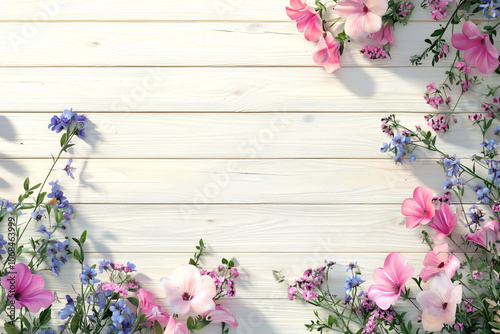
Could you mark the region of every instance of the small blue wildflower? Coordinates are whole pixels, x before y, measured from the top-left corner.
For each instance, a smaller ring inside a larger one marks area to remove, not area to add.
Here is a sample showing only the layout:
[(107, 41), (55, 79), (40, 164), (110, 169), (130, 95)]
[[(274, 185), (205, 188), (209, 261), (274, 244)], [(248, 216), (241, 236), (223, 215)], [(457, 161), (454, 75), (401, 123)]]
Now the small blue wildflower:
[(416, 161), (416, 155), (415, 154), (411, 154), (413, 155), (408, 159), (411, 163), (412, 162)]
[(492, 132), (496, 135), (500, 135), (500, 125), (497, 126), (497, 128)]
[(47, 234), (47, 236), (46, 240), (50, 239), (50, 237), (52, 234), (52, 232), (48, 231), (44, 225), (42, 224), (38, 230), (36, 232), (42, 233), (43, 234)]
[(99, 267), (98, 268), (100, 273), (102, 274), (104, 272), (102, 271), (106, 271), (111, 268), (109, 266), (111, 262), (104, 259), (99, 259), (98, 262)]
[(345, 296), (345, 298), (343, 302), (342, 301), (343, 305), (347, 305), (351, 302), (352, 298), (351, 296), (346, 293)]
[(63, 321), (65, 319), (72, 315), (75, 311), (74, 301), (73, 300), (70, 296), (71, 295), (66, 295), (67, 303), (65, 307), (58, 312), (58, 314)]
[(347, 264), (346, 272), (353, 270), (358, 267), (357, 265), (357, 261), (353, 262), (350, 262), (348, 266)]
[(484, 184), (476, 184), (473, 186), (473, 190), (475, 191), (478, 198), (476, 203), (482, 203), (486, 204), (489, 203), (489, 197), (490, 190), (483, 185)]
[(108, 334), (126, 334), (131, 333), (133, 324), (135, 318), (135, 314), (133, 313), (129, 315), (127, 315), (127, 320), (125, 320), (119, 323), (115, 323), (109, 324), (109, 329)]
[(391, 145), (395, 147), (400, 148), (405, 146), (411, 143), (411, 139), (408, 137), (404, 135), (398, 133), (392, 138)]
[(387, 152), (391, 149), (391, 145), (387, 143), (383, 143), (383, 145), (381, 149), (380, 148), (381, 153), (383, 153)]
[(67, 261), (67, 247), (69, 244), (69, 239), (66, 239), (64, 242), (53, 240), (50, 241), (51, 245), (47, 249), (47, 255), (52, 257), (51, 271), (55, 273), (55, 274), (59, 276), (59, 268), (65, 265)]
[(442, 189), (445, 190), (451, 190), (457, 184), (455, 179), (451, 178), (450, 178), (443, 184)]
[(64, 127), (68, 127), (70, 124), (73, 118), (73, 115), (72, 108), (70, 109), (65, 109), (61, 115), (60, 119), (62, 124)]
[(354, 276), (347, 277), (345, 281), (345, 287), (344, 289), (346, 292), (351, 290), (356, 287), (360, 286), (361, 284), (365, 282), (365, 281), (361, 279), (361, 277), (357, 275), (352, 275)]
[(33, 212), (31, 216), (32, 218), (38, 222), (42, 219), (45, 213), (45, 209), (41, 208), (39, 208)]
[(67, 175), (71, 177), (72, 179), (76, 179), (75, 178), (73, 174), (73, 171), (77, 170), (75, 169), (77, 168), (71, 167), (72, 162), (73, 164), (73, 159), (69, 159), (67, 163), (67, 164), (63, 170), (66, 171)]
[[(483, 211), (476, 206), (474, 205), (469, 208), (469, 212), (466, 214), (470, 217), (471, 221), (471, 224), (479, 224), (483, 222), (484, 222), (484, 215)], [(469, 225), (465, 226), (468, 227)]]
[(57, 116), (53, 116), (51, 119), (51, 121), (48, 127), (51, 131), (55, 131), (57, 133), (61, 132), (64, 128), (63, 123), (62, 125), (61, 119)]
[(126, 272), (131, 272), (138, 271), (134, 268), (136, 268), (136, 265), (130, 262), (127, 262), (127, 266), (129, 270)]
[(85, 130), (87, 126), (87, 120), (86, 116), (82, 115), (75, 114), (73, 118), (77, 123), (77, 134), (80, 138), (85, 139), (86, 136), (85, 131)]
[(450, 157), (452, 158), (444, 158), (443, 163), (446, 170), (446, 175), (450, 177), (455, 176), (458, 172), (460, 168), (460, 159), (459, 159), (455, 157)]
[(403, 148), (399, 148), (397, 153), (394, 157), (394, 162), (395, 160), (396, 166), (399, 162), (402, 166), (404, 162), (404, 158), (407, 154), (407, 151)]
[(63, 192), (62, 193), (61, 188), (57, 181), (53, 182), (51, 182), (48, 184), (52, 186), (51, 191), (47, 196), (49, 198), (53, 198), (53, 203), (51, 200), (51, 204), (55, 205), (62, 208), (66, 207), (69, 203)]
[(126, 314), (130, 315), (130, 311), (123, 300), (120, 300), (110, 305), (109, 309), (112, 313), (111, 319), (113, 323), (115, 326), (119, 326), (124, 320), (125, 322), (125, 318), (124, 314)]
[(0, 234), (0, 254), (6, 254), (6, 250), (3, 249), (3, 246), (7, 244), (7, 242), (8, 241), (4, 240), (4, 236)]
[(82, 284), (95, 284), (99, 282), (101, 281), (95, 277), (98, 275), (95, 269), (88, 266), (85, 266), (83, 269), (81, 276), (80, 274)]
[(487, 149), (488, 151), (492, 151), (494, 148), (498, 147), (498, 142), (495, 140), (489, 140), (491, 141), (481, 143), (481, 145)]
[(496, 0), (487, 0), (485, 1), (483, 0), (483, 3), (478, 6), (479, 8), (483, 9), (484, 16), (489, 19), (495, 18), (496, 17), (500, 17), (500, 1)]
[(64, 218), (63, 224), (65, 223), (69, 223), (72, 219), (73, 217), (74, 209), (72, 205), (67, 205), (63, 214), (63, 218)]

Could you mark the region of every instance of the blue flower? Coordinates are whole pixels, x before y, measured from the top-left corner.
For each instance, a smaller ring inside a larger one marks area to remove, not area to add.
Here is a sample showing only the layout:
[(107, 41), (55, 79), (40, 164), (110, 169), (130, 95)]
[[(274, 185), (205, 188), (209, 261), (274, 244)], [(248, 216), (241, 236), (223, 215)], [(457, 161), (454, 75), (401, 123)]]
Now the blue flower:
[(7, 242), (8, 241), (4, 240), (4, 236), (0, 234), (0, 254), (6, 254), (6, 252), (3, 248), (3, 246), (7, 244)]
[(416, 157), (415, 154), (411, 154), (413, 155), (408, 159), (411, 163), (412, 162), (416, 161)]
[(384, 153), (391, 149), (391, 148), (390, 144), (386, 143), (383, 143), (383, 147), (380, 149), (381, 153)]
[(57, 133), (61, 132), (64, 128), (60, 118), (59, 117), (54, 115), (51, 119), (51, 122), (48, 127), (51, 131), (55, 131)]
[(38, 230), (36, 232), (42, 233), (43, 234), (47, 234), (47, 236), (46, 240), (48, 240), (52, 234), (52, 232), (48, 231), (44, 225), (42, 224)]
[(476, 204), (477, 203), (482, 203), (486, 204), (489, 203), (489, 197), (490, 190), (487, 188), (482, 184), (475, 184), (473, 187), (473, 189), (478, 197)]
[(125, 317), (124, 314), (130, 315), (130, 309), (128, 308), (123, 300), (120, 300), (110, 305), (109, 309), (112, 313), (111, 319), (114, 325), (118, 327), (121, 323), (125, 321)]
[(467, 215), (470, 216), (471, 222), (471, 224), (479, 224), (484, 221), (483, 216), (484, 218), (484, 213), (478, 207), (474, 205), (469, 208), (469, 213), (468, 211)]
[(491, 141), (481, 143), (482, 146), (487, 147), (485, 148), (489, 151), (492, 151), (494, 148), (498, 146), (498, 142), (495, 140), (489, 140)]
[(65, 109), (61, 115), (60, 119), (62, 124), (64, 127), (68, 127), (70, 124), (73, 118), (73, 115), (72, 108), (70, 109)]
[(491, 19), (496, 17), (500, 17), (500, 1), (496, 0), (490, 0), (488, 1), (482, 1), (486, 3), (484, 3), (479, 5), (479, 8), (482, 8), (485, 16), (486, 18)]
[(97, 274), (96, 270), (93, 268), (86, 266), (83, 269), (81, 276), (80, 274), (82, 284), (90, 284), (88, 283), (95, 284), (101, 281), (100, 280), (96, 278)]
[(451, 158), (446, 158), (443, 160), (444, 166), (447, 170), (446, 172), (447, 176), (452, 177), (450, 176), (455, 176), (458, 172), (460, 168), (460, 159), (456, 158), (457, 157), (453, 157)]
[(500, 125), (497, 126), (497, 128), (492, 132), (496, 135), (500, 135)]
[(70, 296), (71, 295), (66, 295), (67, 303), (65, 307), (58, 312), (58, 314), (63, 321), (65, 319), (72, 315), (75, 311), (74, 301), (73, 300)]
[(45, 209), (41, 208), (38, 208), (37, 210), (32, 213), (31, 217), (38, 222), (42, 219), (45, 212)]
[(400, 163), (402, 166), (404, 162), (404, 158), (407, 154), (407, 152), (403, 147), (399, 148), (397, 153), (394, 157), (394, 160), (397, 166), (398, 163)]
[(361, 279), (361, 277), (357, 275), (352, 275), (354, 276), (347, 277), (345, 281), (345, 289), (344, 287), (345, 292), (347, 292), (360, 285), (365, 282), (365, 281)]
[(62, 222), (65, 223), (69, 223), (72, 219), (73, 217), (74, 209), (72, 205), (67, 205), (63, 214), (64, 221)]
[(66, 171), (67, 175), (71, 177), (72, 179), (76, 179), (75, 178), (72, 172), (76, 170), (76, 168), (72, 167), (71, 164), (73, 163), (73, 159), (69, 159), (67, 163), (67, 164), (63, 170)]
[(136, 265), (130, 262), (127, 262), (127, 267), (129, 268), (129, 272), (133, 272), (136, 271)]
[(85, 130), (87, 126), (87, 120), (86, 116), (82, 115), (75, 114), (73, 118), (77, 123), (77, 134), (80, 138), (85, 139), (86, 135), (85, 134)]
[(52, 204), (62, 208), (66, 207), (69, 203), (67, 199), (64, 195), (62, 191), (60, 190), (61, 188), (59, 184), (58, 186), (58, 181), (54, 181), (56, 182), (50, 182), (49, 185), (51, 185), (51, 193), (47, 194), (48, 199), (49, 198), (53, 198), (54, 199)]
[(104, 271), (109, 269), (110, 261), (108, 261), (104, 259), (99, 259), (98, 262), (99, 267), (98, 268), (100, 273), (102, 274), (103, 272)]
[(452, 178), (449, 179), (443, 184), (442, 189), (445, 190), (451, 190), (456, 184), (456, 180)]
[(38, 332), (36, 333), (39, 334), (57, 334), (57, 332), (52, 329), (48, 328), (50, 329), (45, 329)]
[(350, 262), (348, 266), (347, 264), (346, 272), (353, 270), (358, 267), (357, 265), (357, 261), (353, 262)]

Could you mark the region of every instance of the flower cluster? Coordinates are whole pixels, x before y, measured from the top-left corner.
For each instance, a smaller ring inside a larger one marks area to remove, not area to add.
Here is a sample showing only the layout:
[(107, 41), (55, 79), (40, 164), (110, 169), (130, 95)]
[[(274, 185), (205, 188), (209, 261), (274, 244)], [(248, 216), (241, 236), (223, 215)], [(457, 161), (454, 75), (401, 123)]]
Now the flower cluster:
[(364, 47), (366, 48), (360, 49), (360, 53), (368, 57), (368, 59), (373, 60), (381, 59), (385, 59), (387, 58), (387, 54), (385, 50), (379, 46), (374, 46), (368, 45)]
[(235, 279), (240, 275), (236, 267), (234, 267), (234, 261), (232, 260), (222, 259), (222, 264), (217, 267), (217, 269), (213, 269), (209, 271), (205, 270), (201, 270), (200, 273), (203, 276), (207, 275), (212, 278), (216, 286), (217, 293), (216, 294), (216, 298), (227, 297), (235, 297)]
[(58, 133), (64, 130), (74, 131), (76, 135), (83, 139), (85, 138), (85, 130), (87, 126), (87, 120), (86, 116), (75, 113), (70, 109), (65, 109), (60, 116), (55, 115), (52, 117), (48, 128)]

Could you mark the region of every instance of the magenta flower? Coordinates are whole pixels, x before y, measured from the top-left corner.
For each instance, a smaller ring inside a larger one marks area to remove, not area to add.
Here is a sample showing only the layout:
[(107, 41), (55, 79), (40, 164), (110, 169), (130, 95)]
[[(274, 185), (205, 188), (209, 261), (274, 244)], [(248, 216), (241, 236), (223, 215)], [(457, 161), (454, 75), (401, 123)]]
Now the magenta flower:
[(357, 39), (365, 37), (370, 34), (378, 32), (382, 26), (382, 21), (381, 16), (384, 15), (388, 7), (388, 0), (339, 0), (335, 8), (341, 18), (346, 18), (345, 29), (346, 34), (353, 39)]
[(431, 282), (429, 290), (421, 291), (417, 296), (417, 301), (423, 310), (422, 315), (422, 321), (423, 327), (427, 332), (440, 331), (444, 324), (453, 325), (455, 321), (456, 306), (461, 302), (462, 296), (462, 285), (454, 286), (444, 271), (437, 276)]
[(137, 292), (137, 297), (139, 301), (138, 307), (137, 309), (140, 314), (146, 315), (148, 321), (146, 324), (150, 327), (155, 323), (153, 322), (158, 321), (162, 327), (166, 327), (170, 316), (166, 312), (162, 311), (161, 307), (155, 301), (154, 297), (152, 293), (144, 289), (139, 289)]
[(421, 224), (428, 224), (435, 215), (435, 206), (432, 200), (433, 196), (432, 191), (424, 187), (420, 186), (414, 190), (413, 197), (405, 200), (402, 205), (401, 211), (403, 215), (407, 217), (406, 220), (406, 228), (413, 228)]
[(167, 297), (167, 301), (173, 313), (181, 315), (194, 312), (197, 316), (216, 309), (213, 299), (216, 294), (216, 287), (214, 282), (210, 276), (201, 276), (199, 271), (195, 266), (189, 265), (183, 265), (174, 270), (173, 278), (161, 278), (161, 285)]
[(167, 325), (165, 329), (164, 334), (190, 334), (190, 332), (186, 326), (184, 324), (180, 323), (176, 323), (176, 322), (173, 317), (169, 317)]
[(290, 0), (290, 7), (286, 7), (286, 12), (290, 19), (294, 20), (297, 24), (297, 28), (299, 32), (303, 32), (305, 37), (309, 41), (313, 41), (318, 40), (321, 36), (323, 32), (322, 24), (322, 20), (318, 12), (312, 7), (306, 4), (305, 0)]
[(454, 33), (451, 40), (452, 44), (456, 49), (464, 51), (464, 60), (470, 65), (475, 65), (480, 73), (487, 74), (494, 72), (499, 65), (498, 52), (491, 42), (489, 38), (488, 34), (483, 34), (479, 28), (475, 24), (470, 21), (465, 22), (461, 33)]
[(458, 215), (452, 211), (448, 203), (443, 203), (440, 205), (440, 209), (435, 211), (435, 216), (428, 225), (436, 231), (435, 237), (439, 240), (442, 240), (449, 235), (450, 235), (453, 229), (456, 225), (458, 221)]
[(380, 45), (382, 46), (387, 44), (389, 43), (393, 45), (394, 45), (394, 42), (392, 34), (392, 26), (387, 23), (386, 22), (378, 32), (372, 33), (371, 32), (370, 37)]
[(425, 283), (431, 278), (437, 275), (442, 271), (444, 271), (450, 279), (460, 267), (460, 262), (456, 256), (449, 252), (448, 245), (449, 244), (443, 243), (434, 247), (425, 257), (423, 263), (425, 267), (422, 270), (418, 276), (422, 278)]
[(340, 57), (339, 52), (341, 44), (336, 40), (330, 32), (326, 32), (326, 39), (322, 36), (313, 52), (313, 59), (316, 64), (324, 66), (325, 70), (329, 73), (331, 73), (340, 68)]
[(496, 242), (498, 239), (498, 234), (500, 226), (498, 220), (493, 220), (488, 222), (479, 230), (471, 234), (466, 234), (466, 239), (480, 245), (489, 250), (491, 249), (491, 244)]
[(374, 270), (373, 275), (376, 284), (371, 285), (367, 294), (370, 299), (375, 301), (378, 307), (386, 311), (400, 296), (403, 290), (406, 281), (414, 275), (414, 266), (408, 265), (406, 259), (401, 253), (391, 253), (386, 257), (384, 264), (384, 268), (378, 268)]
[(23, 307), (27, 307), (30, 312), (38, 313), (42, 307), (47, 308), (50, 306), (54, 299), (53, 293), (47, 289), (43, 289), (45, 283), (43, 277), (40, 275), (32, 275), (28, 267), (22, 263), (17, 263), (12, 271), (1, 279), (1, 284), (6, 291), (14, 291), (14, 295), (9, 293), (8, 297), (11, 304), (13, 303), (16, 309), (20, 309)]
[(215, 310), (211, 311), (208, 312), (203, 315), (203, 318), (210, 321), (215, 323), (224, 322), (228, 324), (234, 328), (235, 329), (237, 328), (238, 324), (231, 311), (225, 305), (221, 304), (216, 306)]

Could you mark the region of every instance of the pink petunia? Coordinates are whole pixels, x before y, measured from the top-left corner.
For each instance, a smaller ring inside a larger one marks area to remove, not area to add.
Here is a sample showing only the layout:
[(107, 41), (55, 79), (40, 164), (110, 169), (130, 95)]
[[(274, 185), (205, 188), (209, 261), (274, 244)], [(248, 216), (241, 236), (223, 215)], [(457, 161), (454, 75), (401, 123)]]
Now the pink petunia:
[(392, 34), (392, 27), (389, 23), (385, 23), (379, 31), (371, 34), (370, 33), (370, 37), (380, 45), (382, 46), (387, 44), (389, 43), (393, 45), (394, 45), (394, 42)]
[(162, 327), (166, 327), (170, 316), (165, 312), (161, 308), (155, 301), (154, 297), (152, 293), (144, 289), (139, 289), (137, 292), (137, 297), (139, 301), (138, 307), (137, 309), (140, 314), (145, 314), (148, 321), (147, 325), (151, 327), (155, 321), (158, 321)]
[(378, 32), (382, 26), (382, 21), (381, 16), (384, 15), (388, 7), (388, 0), (338, 0), (334, 10), (338, 12), (339, 16), (346, 19), (345, 28), (346, 34), (353, 39), (357, 39), (365, 37), (372, 33)]
[(424, 267), (418, 276), (422, 278), (425, 283), (431, 278), (437, 275), (442, 271), (444, 271), (450, 279), (460, 267), (460, 262), (456, 256), (451, 253), (449, 253), (448, 244), (443, 243), (434, 247), (425, 257), (423, 263)]
[(405, 200), (402, 205), (401, 211), (403, 215), (407, 217), (406, 220), (406, 228), (413, 228), (421, 224), (428, 224), (435, 215), (435, 206), (432, 200), (433, 196), (432, 191), (424, 187), (420, 186), (414, 190), (413, 197)]
[(384, 267), (375, 269), (373, 273), (375, 284), (371, 285), (367, 293), (368, 297), (376, 302), (377, 306), (384, 310), (388, 309), (400, 296), (403, 290), (405, 282), (413, 276), (414, 272), (414, 267), (408, 264), (406, 259), (401, 253), (392, 253), (387, 256), (384, 263)]
[(499, 55), (497, 49), (492, 44), (489, 38), (488, 34), (481, 33), (481, 31), (475, 24), (470, 21), (466, 21), (462, 29), (462, 33), (454, 33), (451, 40), (452, 44), (456, 49), (464, 51), (464, 58), (467, 63), (471, 65), (475, 65), (480, 73), (487, 74), (494, 72), (499, 65), (499, 61), (498, 59)]
[(180, 323), (176, 323), (176, 322), (173, 317), (169, 317), (167, 325), (165, 329), (164, 334), (190, 334), (189, 330), (184, 324)]
[(450, 235), (453, 229), (456, 225), (458, 221), (458, 215), (452, 211), (448, 203), (442, 203), (439, 210), (435, 210), (435, 216), (429, 224), (429, 226), (435, 230), (436, 232), (435, 236), (437, 240), (442, 240), (449, 235)]
[(491, 244), (496, 242), (498, 239), (498, 234), (500, 226), (498, 220), (492, 220), (483, 225), (481, 229), (471, 234), (466, 234), (466, 239), (482, 246), (489, 250), (491, 249)]
[[(48, 308), (54, 300), (54, 295), (49, 289), (43, 289), (45, 283), (43, 277), (40, 275), (32, 275), (28, 267), (22, 263), (17, 263), (11, 271), (1, 279), (1, 284), (9, 294), (8, 298), (10, 303), (14, 305), (15, 309), (20, 309), (23, 307), (27, 307), (30, 312), (37, 313), (39, 312), (41, 308)], [(10, 293), (10, 291), (14, 291), (14, 293)]]
[(208, 312), (203, 315), (203, 318), (212, 322), (216, 323), (223, 322), (228, 324), (234, 328), (235, 329), (237, 328), (238, 324), (231, 311), (225, 305), (221, 304), (216, 306), (215, 310), (211, 311)]
[(173, 313), (184, 315), (182, 314), (194, 313), (200, 315), (215, 309), (215, 303), (213, 299), (217, 293), (215, 284), (210, 276), (201, 276), (199, 271), (195, 266), (189, 265), (183, 265), (174, 270), (172, 278), (161, 278), (161, 285), (167, 297), (167, 301)]
[(424, 330), (432, 332), (441, 330), (444, 324), (453, 325), (455, 322), (455, 317), (457, 305), (461, 302), (462, 296), (462, 286), (453, 286), (452, 282), (445, 272), (441, 272), (438, 276), (434, 277), (429, 290), (421, 291), (417, 296), (417, 301), (420, 305), (422, 309), (422, 323)]
[(309, 41), (313, 41), (318, 40), (321, 36), (323, 32), (322, 24), (322, 20), (318, 12), (312, 7), (306, 4), (305, 0), (290, 0), (290, 7), (286, 7), (286, 12), (290, 19), (294, 20), (297, 24), (297, 28), (299, 32), (303, 32), (305, 37)]
[(326, 38), (322, 36), (313, 52), (313, 59), (316, 64), (324, 66), (325, 70), (329, 73), (331, 73), (340, 68), (340, 55), (339, 53), (341, 44), (336, 40), (330, 32), (326, 32)]

